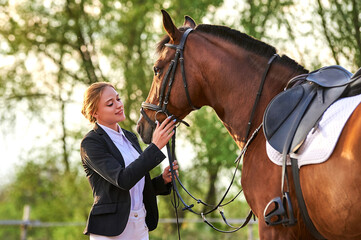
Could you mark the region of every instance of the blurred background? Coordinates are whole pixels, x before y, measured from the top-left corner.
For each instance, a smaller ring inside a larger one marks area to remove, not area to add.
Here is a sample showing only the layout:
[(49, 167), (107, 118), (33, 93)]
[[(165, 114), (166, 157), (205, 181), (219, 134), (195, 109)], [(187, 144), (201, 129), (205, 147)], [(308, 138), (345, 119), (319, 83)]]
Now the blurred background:
[[(161, 9), (167, 10), (178, 27), (183, 24), (185, 15), (189, 15), (198, 23), (225, 25), (243, 32), (276, 47), (279, 54), (286, 54), (311, 71), (323, 66), (338, 64), (354, 73), (361, 65), (361, 2), (354, 0), (189, 0), (0, 0), (0, 164), (0, 239), (65, 240), (89, 239), (82, 234), (92, 202), (92, 194), (81, 165), (79, 150), (80, 140), (92, 127), (80, 113), (83, 94), (89, 84), (99, 81), (108, 81), (115, 85), (124, 103), (127, 120), (120, 125), (135, 132), (141, 102), (146, 99), (153, 77), (152, 65), (157, 58), (155, 51), (157, 43), (165, 33), (162, 27)], [(218, 203), (231, 179), (234, 168), (234, 161), (239, 153), (238, 148), (212, 110), (208, 108), (203, 108), (187, 117), (191, 127), (179, 126), (177, 152), (182, 182), (198, 197), (210, 203)], [(182, 239), (258, 239), (256, 224), (232, 234), (224, 234), (216, 232), (202, 222), (199, 216), (180, 211)], [(161, 220), (157, 229), (149, 234), (151, 239), (177, 239), (177, 231), (170, 196), (158, 197)], [(240, 225), (250, 209), (241, 194), (235, 201), (224, 209), (226, 217), (235, 221), (234, 225)], [(240, 171), (228, 199), (232, 198), (240, 189)], [(225, 224), (221, 223), (219, 214), (210, 215), (217, 227), (228, 230)], [(152, 170), (152, 175), (158, 175), (164, 166)], [(199, 212), (202, 206), (195, 206)], [(192, 202), (184, 195), (187, 202)]]

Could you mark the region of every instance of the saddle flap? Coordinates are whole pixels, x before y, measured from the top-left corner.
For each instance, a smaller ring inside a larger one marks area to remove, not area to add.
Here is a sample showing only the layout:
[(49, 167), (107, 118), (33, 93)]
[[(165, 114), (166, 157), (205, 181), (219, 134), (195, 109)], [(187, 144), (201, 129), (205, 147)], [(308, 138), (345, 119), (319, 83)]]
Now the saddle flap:
[(263, 123), (263, 128), (265, 136), (267, 140), (273, 148), (282, 153), (283, 146), (285, 141), (284, 136), (286, 136), (292, 122), (292, 116), (295, 110), (304, 97), (305, 91), (302, 85), (298, 85), (279, 94), (270, 102), (265, 111), (264, 116)]
[(323, 91), (322, 96), (323, 97), (322, 101), (318, 100), (312, 101), (308, 108), (301, 120), (295, 134), (290, 148), (291, 152), (296, 152), (302, 144), (311, 130), (318, 122), (321, 118), (323, 114), (331, 104), (335, 102), (341, 95), (344, 91), (348, 85), (344, 85), (339, 87), (329, 88), (325, 91)]
[(348, 84), (352, 75), (352, 73), (340, 66), (336, 65), (331, 65), (333, 66), (329, 66), (321, 68), (313, 72), (309, 73), (307, 77), (306, 76), (306, 80), (313, 82), (321, 86), (326, 88), (342, 86)]

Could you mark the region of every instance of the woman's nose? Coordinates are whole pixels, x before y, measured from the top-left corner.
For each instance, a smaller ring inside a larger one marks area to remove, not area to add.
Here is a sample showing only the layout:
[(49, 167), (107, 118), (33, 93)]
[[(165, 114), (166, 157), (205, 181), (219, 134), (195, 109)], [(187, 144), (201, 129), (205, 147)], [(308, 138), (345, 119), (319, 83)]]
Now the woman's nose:
[(123, 102), (121, 100), (117, 102), (117, 108), (119, 108), (123, 106)]

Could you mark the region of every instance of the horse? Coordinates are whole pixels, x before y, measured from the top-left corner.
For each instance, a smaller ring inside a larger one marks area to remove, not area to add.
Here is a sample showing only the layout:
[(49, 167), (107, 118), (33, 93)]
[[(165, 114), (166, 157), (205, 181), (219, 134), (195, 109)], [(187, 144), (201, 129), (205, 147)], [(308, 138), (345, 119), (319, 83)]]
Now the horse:
[[(284, 89), (287, 82), (294, 77), (308, 72), (305, 68), (292, 59), (284, 55), (275, 58), (276, 48), (239, 31), (223, 26), (201, 24), (197, 25), (192, 18), (186, 16), (183, 26), (177, 28), (168, 13), (162, 9), (163, 25), (166, 34), (159, 44), (157, 50), (159, 56), (154, 65), (154, 78), (148, 96), (141, 109), (142, 113), (137, 124), (137, 131), (145, 143), (150, 144), (155, 120), (162, 121), (168, 114), (172, 114), (178, 121), (182, 121), (191, 112), (204, 106), (212, 107), (240, 149), (243, 149), (248, 132), (254, 132), (262, 124), (264, 112), (269, 102)], [(318, 232), (326, 239), (361, 239), (361, 173), (361, 149), (359, 145), (361, 138), (361, 109), (359, 105), (352, 114), (343, 129), (333, 153), (328, 160), (320, 164), (302, 166), (299, 172), (303, 196), (310, 218)], [(315, 239), (303, 221), (295, 194), (291, 172), (289, 170), (290, 196), (297, 222), (291, 226), (276, 225), (271, 227), (265, 223), (264, 210), (271, 199), (282, 194), (280, 189), (282, 168), (272, 163), (268, 158), (266, 151), (266, 140), (261, 128), (249, 145), (244, 156), (241, 180), (245, 198), (252, 211), (259, 220), (259, 239)], [(172, 68), (176, 54), (180, 55), (178, 67)], [(257, 93), (262, 79), (264, 83), (261, 94)], [(259, 100), (256, 108), (252, 108), (257, 97)], [(253, 116), (252, 123), (249, 127), (249, 116)], [(187, 33), (186, 41), (181, 37)], [(173, 77), (166, 81), (169, 76)]]

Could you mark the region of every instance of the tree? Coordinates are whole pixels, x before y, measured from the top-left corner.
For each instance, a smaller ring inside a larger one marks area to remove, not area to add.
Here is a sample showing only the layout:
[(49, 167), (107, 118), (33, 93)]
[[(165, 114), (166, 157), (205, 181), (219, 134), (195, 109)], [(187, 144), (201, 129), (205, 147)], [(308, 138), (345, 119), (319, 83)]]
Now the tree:
[(323, 35), (323, 39), (327, 44), (332, 54), (332, 58), (337, 65), (345, 64), (349, 66), (354, 70), (361, 67), (361, 18), (360, 14), (361, 10), (361, 3), (355, 0), (341, 1), (335, 0), (323, 1), (317, 0), (317, 4), (315, 7), (315, 14), (319, 16), (319, 21), (315, 22), (314, 28), (321, 32)]
[[(2, 76), (6, 76), (6, 82), (3, 78), (4, 85), (0, 88), (5, 92), (2, 96), (2, 104), (11, 107), (1, 114), (2, 119), (7, 118), (8, 113), (16, 115), (12, 110), (16, 110), (15, 106), (22, 102), (28, 104), (29, 118), (38, 117), (56, 129), (60, 132), (57, 142), (62, 146), (63, 166), (67, 171), (71, 170), (69, 157), (70, 153), (68, 144), (69, 132), (66, 120), (67, 105), (72, 102), (74, 90), (79, 84), (90, 83), (103, 79), (97, 62), (92, 61), (96, 57), (94, 53), (90, 54), (93, 39), (87, 30), (92, 28), (96, 19), (88, 19), (85, 10), (84, 2), (77, 4), (71, 1), (63, 2), (46, 2), (33, 0), (35, 1), (10, 2), (2, 6), (2, 16), (5, 25), (0, 32), (0, 36), (4, 44), (1, 53), (14, 60), (13, 64), (9, 64), (2, 72)], [(49, 111), (59, 113), (57, 125), (49, 122), (46, 115)]]
[[(0, 34), (1, 43), (0, 50), (1, 58), (7, 60), (0, 72), (0, 102), (2, 109), (0, 115), (3, 127), (6, 119), (11, 126), (15, 118), (22, 115), (17, 114), (18, 107), (26, 105), (23, 109), (29, 119), (37, 118), (42, 121), (44, 127), (54, 134), (53, 141), (49, 141), (53, 149), (49, 153), (54, 153), (57, 157), (42, 154), (35, 163), (27, 155), (23, 160), (28, 163), (27, 168), (35, 170), (25, 176), (29, 183), (39, 183), (40, 186), (21, 182), (21, 176), (15, 180), (16, 184), (7, 187), (16, 190), (10, 198), (20, 205), (30, 203), (36, 218), (49, 220), (56, 215), (48, 215), (40, 209), (50, 209), (57, 207), (57, 201), (47, 197), (57, 180), (65, 187), (57, 190), (59, 195), (71, 190), (70, 183), (76, 180), (80, 165), (78, 149), (80, 139), (85, 133), (84, 127), (70, 125), (71, 114), (68, 109), (75, 103), (79, 103), (79, 89), (84, 90), (86, 86), (97, 81), (110, 81), (118, 88), (126, 106), (127, 123), (121, 124), (127, 128), (134, 128), (138, 117), (140, 104), (146, 97), (152, 78), (151, 56), (154, 51), (155, 42), (163, 35), (161, 24), (154, 30), (154, 25), (161, 8), (168, 6), (175, 11), (186, 8), (202, 17), (207, 11), (209, 5), (217, 5), (222, 1), (199, 0), (195, 11), (193, 1), (166, 2), (160, 1), (119, 1), (113, 0), (105, 1), (75, 0), (53, 1), (33, 0), (29, 1), (7, 1), (0, 6), (0, 20), (3, 24)], [(44, 193), (45, 205), (36, 195), (39, 191)], [(67, 221), (68, 211), (63, 211), (64, 216), (58, 218)], [(39, 146), (34, 146), (33, 152), (40, 150)], [(88, 211), (88, 207), (81, 206), (82, 211)], [(19, 170), (18, 175), (27, 173)], [(55, 169), (50, 169), (47, 165), (52, 165)], [(41, 176), (53, 176), (48, 179)], [(44, 186), (50, 186), (44, 191)], [(55, 171), (60, 173), (52, 175)], [(16, 187), (21, 186), (21, 191)]]
[[(5, 25), (0, 31), (0, 38), (2, 42), (0, 53), (2, 57), (9, 60), (1, 71), (0, 84), (1, 105), (5, 111), (0, 113), (0, 118), (4, 121), (12, 122), (17, 115), (14, 107), (21, 103), (29, 106), (24, 110), (29, 113), (29, 118), (48, 116), (49, 111), (59, 114), (57, 124), (50, 124), (60, 132), (57, 142), (61, 144), (63, 151), (63, 164), (65, 169), (69, 170), (70, 164), (69, 135), (74, 130), (69, 130), (69, 118), (67, 110), (70, 104), (77, 102), (75, 93), (76, 89), (81, 89), (96, 81), (111, 81), (119, 90), (125, 104), (125, 110), (128, 120), (123, 126), (134, 130), (136, 121), (139, 115), (139, 107), (146, 97), (152, 78), (151, 56), (154, 52), (155, 39), (160, 39), (162, 32), (161, 24), (154, 30), (154, 16), (160, 16), (160, 10), (164, 4), (177, 11), (190, 9), (201, 17), (206, 13), (209, 5), (218, 6), (222, 1), (215, 1), (205, 0), (197, 2), (197, 9), (194, 10), (192, 1), (176, 1), (171, 3), (160, 1), (124, 1), (110, 0), (104, 1), (76, 0), (52, 1), (33, 0), (25, 1), (7, 2), (1, 6), (0, 18)], [(44, 106), (43, 102), (52, 103)]]

